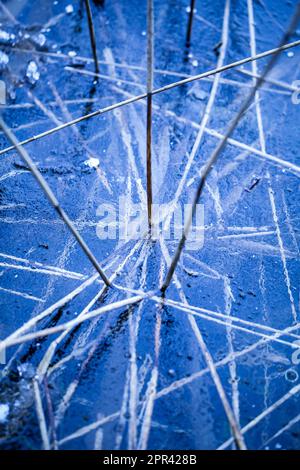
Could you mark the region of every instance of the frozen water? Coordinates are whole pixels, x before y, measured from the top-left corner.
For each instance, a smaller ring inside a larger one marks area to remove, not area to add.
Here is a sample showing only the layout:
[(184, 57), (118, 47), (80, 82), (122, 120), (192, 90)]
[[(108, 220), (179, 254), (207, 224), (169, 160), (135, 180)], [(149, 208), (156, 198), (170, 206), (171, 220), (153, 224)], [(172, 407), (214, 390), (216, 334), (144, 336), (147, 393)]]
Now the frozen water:
[[(299, 316), (299, 192), (300, 107), (292, 103), (292, 83), (299, 79), (299, 47), (283, 53), (209, 175), (201, 199), (204, 209), (204, 244), (201, 249), (184, 251), (162, 306), (158, 291), (179, 241), (171, 237), (181, 224), (174, 209), (191, 203), (204, 167), (268, 59), (247, 63), (242, 70), (237, 67), (153, 96), (153, 191), (171, 235), (150, 241), (145, 234), (127, 242), (119, 236), (119, 226), (125, 227), (135, 220), (138, 204), (146, 214), (146, 99), (106, 111), (109, 106), (146, 92), (147, 42), (145, 1), (109, 0), (101, 7), (91, 1), (102, 76), (96, 82), (86, 14), (75, 1), (68, 15), (69, 1), (18, 2), (15, 23), (0, 10), (1, 29), (17, 37), (18, 47), (3, 42), (3, 52), (9, 58), (2, 75), (9, 92), (2, 116), (20, 141), (31, 140), (24, 145), (60, 203), (115, 286), (106, 290), (83, 252), (50, 205), (14, 148), (8, 152), (9, 142), (0, 132), (0, 295), (1, 311), (0, 340), (66, 324), (69, 320), (84, 321), (75, 328), (6, 348), (1, 363), (0, 403), (10, 407), (1, 430), (1, 448), (42, 448), (43, 442), (36, 406), (37, 392), (32, 383), (36, 376), (52, 448), (53, 444), (51, 404), (59, 449), (93, 449), (103, 437), (102, 448), (212, 449), (233, 447), (232, 434), (215, 377), (216, 372), (248, 448), (299, 449)], [(292, 14), (292, 1), (204, 0), (193, 22), (192, 41), (187, 60), (185, 45), (188, 0), (155, 2), (154, 89), (197, 73), (206, 72), (277, 46)], [(150, 295), (136, 305), (125, 302), (142, 291)], [(99, 225), (108, 218), (106, 239), (99, 239)], [(42, 45), (32, 38), (43, 33), (48, 40)], [(64, 123), (80, 118), (75, 124), (64, 128)], [(23, 74), (32, 62), (29, 78)], [(73, 49), (77, 54), (76, 61), (70, 58)], [(92, 319), (86, 313), (97, 312)]]

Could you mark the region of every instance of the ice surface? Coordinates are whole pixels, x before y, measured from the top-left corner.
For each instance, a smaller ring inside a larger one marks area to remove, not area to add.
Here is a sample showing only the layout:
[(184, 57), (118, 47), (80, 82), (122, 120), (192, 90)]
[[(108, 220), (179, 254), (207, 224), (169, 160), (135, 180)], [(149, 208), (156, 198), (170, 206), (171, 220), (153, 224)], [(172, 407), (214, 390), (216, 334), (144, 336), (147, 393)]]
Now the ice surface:
[[(299, 449), (300, 343), (299, 306), (299, 120), (300, 106), (293, 104), (294, 81), (299, 80), (299, 48), (284, 52), (212, 169), (200, 200), (204, 207), (204, 243), (202, 249), (185, 249), (162, 305), (159, 290), (178, 243), (173, 234), (183, 229), (176, 210), (192, 202), (203, 169), (269, 59), (265, 58), (153, 96), (152, 156), (154, 197), (167, 230), (156, 240), (149, 240), (146, 231), (136, 239), (127, 241), (113, 231), (136, 221), (138, 210), (146, 215), (146, 99), (110, 109), (112, 105), (145, 93), (147, 80), (147, 24), (145, 2), (109, 0), (102, 7), (91, 2), (99, 55), (100, 77), (96, 78), (86, 14), (76, 2), (19, 2), (8, 19), (0, 9), (1, 30), (16, 36), (12, 42), (0, 37), (3, 53), (8, 58), (1, 77), (9, 92), (2, 116), (20, 141), (31, 140), (24, 146), (71, 220), (115, 286), (106, 290), (91, 264), (44, 195), (15, 149), (3, 152), (11, 145), (0, 132), (0, 294), (1, 312), (0, 339), (30, 334), (33, 338), (0, 351), (1, 372), (0, 401), (5, 419), (1, 426), (1, 449), (46, 448), (41, 426), (46, 425), (51, 448), (68, 449), (116, 448), (197, 449), (235, 448), (215, 373), (249, 449)], [(236, 0), (201, 1), (194, 17), (191, 48), (185, 51), (188, 0), (154, 2), (154, 89), (198, 73), (207, 72), (277, 46), (292, 14), (292, 2)], [(74, 319), (83, 322), (71, 329), (43, 337), (34, 337), (36, 331), (58, 327)], [(134, 305), (126, 302), (143, 291), (150, 296)], [(108, 220), (106, 238), (98, 238), (104, 220)], [(63, 125), (77, 118), (71, 127)], [(36, 406), (40, 399), (44, 413)]]

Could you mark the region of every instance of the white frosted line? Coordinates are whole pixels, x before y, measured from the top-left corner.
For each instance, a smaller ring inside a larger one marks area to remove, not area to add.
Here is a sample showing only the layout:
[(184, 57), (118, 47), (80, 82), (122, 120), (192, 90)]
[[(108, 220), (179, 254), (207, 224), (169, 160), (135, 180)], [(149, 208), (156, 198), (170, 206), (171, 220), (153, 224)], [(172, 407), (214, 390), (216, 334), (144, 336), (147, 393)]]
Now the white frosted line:
[[(240, 148), (247, 151), (252, 155), (261, 157), (279, 166), (292, 172), (297, 174), (297, 176), (300, 175), (300, 167), (293, 163), (286, 161), (281, 158), (277, 156), (272, 155), (249, 145), (232, 138), (230, 138), (226, 141), (231, 145)], [(206, 128), (206, 133), (221, 140), (225, 137), (217, 131), (212, 129)], [(194, 176), (188, 180), (187, 185), (189, 186), (197, 179), (200, 174), (198, 170), (198, 176)], [(194, 128), (194, 125), (191, 121), (191, 124)]]
[(44, 413), (42, 403), (39, 386), (38, 382), (34, 378), (33, 382), (33, 386), (35, 401), (36, 411), (39, 424), (40, 431), (42, 439), (43, 447), (44, 450), (50, 450), (50, 444), (49, 439), (46, 422)]
[(0, 291), (12, 294), (26, 299), (35, 301), (40, 302), (46, 302), (42, 299), (23, 292), (16, 291), (11, 289), (7, 289), (2, 287), (0, 287)]
[[(197, 340), (201, 351), (203, 355), (213, 381), (217, 391), (225, 413), (230, 427), (235, 439), (237, 447), (241, 450), (245, 450), (246, 446), (238, 424), (236, 420), (228, 400), (214, 362), (203, 338), (200, 330), (193, 315), (188, 315), (188, 321)], [(173, 274), (173, 281), (183, 302), (189, 309), (189, 305), (186, 299), (183, 289), (176, 273)], [(168, 250), (163, 239), (160, 237), (160, 242), (165, 259), (168, 267), (170, 266), (171, 260)]]
[[(37, 369), (37, 373), (40, 381), (41, 381), (46, 373), (52, 359), (55, 353), (57, 347), (61, 342), (69, 333), (72, 329), (67, 329), (57, 338), (51, 342)], [(86, 312), (95, 304), (98, 299), (106, 290), (106, 286), (104, 286), (89, 303), (87, 306), (76, 318), (80, 318), (85, 315)]]
[[(259, 138), (261, 149), (265, 154), (266, 148), (265, 137), (262, 118), (260, 103), (260, 94), (259, 89), (256, 93), (254, 101), (255, 102), (257, 122), (258, 126), (259, 134)], [(251, 55), (256, 55), (256, 47), (255, 26), (253, 4), (252, 0), (247, 0), (248, 17), (249, 25), (250, 37), (250, 41)], [(257, 75), (258, 73), (257, 63), (255, 61), (251, 63), (253, 73)], [(253, 78), (253, 87), (256, 83), (256, 78)]]
[[(64, 338), (64, 337), (68, 335), (72, 328), (65, 331), (57, 338), (50, 344), (37, 369), (39, 378), (40, 380), (46, 373), (49, 367), (51, 361), (55, 353), (57, 347), (61, 342)], [(97, 301), (105, 291), (105, 285), (93, 298), (87, 305), (80, 313), (76, 318), (78, 319), (84, 317), (90, 310)], [(110, 278), (110, 282), (113, 282), (117, 275), (123, 268), (127, 262), (139, 247), (141, 242), (137, 242), (133, 248), (118, 267), (114, 273)], [(106, 271), (110, 267), (110, 263), (106, 267)], [(115, 261), (113, 260), (111, 264)]]
[[(170, 385), (162, 389), (156, 393), (155, 400), (159, 399), (179, 389), (184, 386), (192, 383), (196, 380), (200, 378), (209, 373), (209, 368), (207, 367), (191, 375), (175, 381)], [(119, 417), (120, 413), (121, 412), (117, 412), (93, 423), (78, 430), (74, 433), (64, 438), (60, 443), (64, 443), (82, 436), (85, 435), (101, 426), (101, 425), (114, 420)], [(234, 353), (234, 358), (236, 359), (242, 357), (247, 354), (257, 349), (258, 347), (263, 346), (271, 340), (262, 339), (242, 350)], [(218, 368), (227, 365), (232, 359), (232, 355), (230, 354), (221, 360), (215, 363), (215, 366)], [(288, 327), (285, 331), (291, 331), (299, 328), (299, 326)], [(103, 419), (105, 421), (103, 424)]]
[(72, 234), (80, 246), (82, 250), (91, 263), (98, 272), (103, 280), (105, 284), (109, 285), (108, 281), (97, 260), (92, 252), (68, 216), (60, 205), (55, 195), (52, 191), (46, 180), (28, 153), (20, 143), (19, 143), (14, 134), (1, 117), (0, 119), (0, 125), (4, 132), (7, 138), (13, 145), (17, 152), (31, 172), (51, 205), (55, 210), (63, 221), (66, 226)]
[[(13, 50), (15, 52), (19, 52), (29, 54), (33, 54), (40, 55), (53, 58), (57, 60), (65, 60), (70, 61), (70, 57), (66, 54), (60, 54), (42, 51), (32, 50), (28, 50), (20, 48), (14, 47)], [(131, 64), (114, 62), (110, 62), (103, 60), (98, 60), (98, 63), (107, 66), (113, 65), (117, 68), (125, 68), (128, 72), (133, 71), (137, 71), (141, 72), (146, 73), (146, 68), (142, 66), (136, 65)], [(184, 79), (193, 77), (193, 75), (180, 72), (174, 70), (170, 70), (155, 68), (153, 73), (155, 73), (167, 76), (171, 76), (180, 77)], [(262, 58), (260, 53), (257, 58), (253, 57), (244, 59), (242, 59), (236, 63), (230, 64), (229, 68), (241, 66), (245, 63)], [(87, 63), (93, 63), (95, 59), (81, 56), (77, 56), (77, 60)], [(283, 82), (280, 82), (267, 78), (265, 81), (279, 86), (279, 82), (284, 89), (287, 87), (283, 85), (288, 85)], [(203, 79), (209, 78), (206, 73)], [(242, 83), (236, 82), (236, 85), (243, 85)], [(242, 73), (244, 72), (240, 69), (237, 71)], [(276, 92), (278, 90), (272, 90), (272, 92)], [(268, 51), (262, 54), (268, 54)], [(228, 66), (224, 66), (226, 71), (227, 67)], [(234, 80), (226, 80), (232, 82)], [(218, 72), (225, 71), (222, 70)]]
[[(275, 341), (279, 336), (289, 336), (296, 339), (300, 339), (300, 335), (291, 332), (300, 327), (300, 322), (283, 330), (281, 330), (259, 323), (232, 316), (230, 319), (230, 323), (234, 329), (233, 323), (239, 323), (252, 328), (262, 329), (274, 334), (273, 336), (263, 335), (262, 336), (266, 339), (270, 338)], [(192, 305), (188, 303), (165, 298), (164, 301), (165, 304), (186, 312), (192, 314), (202, 313), (201, 318), (210, 319), (211, 316), (219, 317), (225, 321), (217, 322), (224, 325), (228, 324), (228, 316), (224, 313), (218, 312), (204, 308)], [(133, 294), (138, 294), (143, 295), (145, 292), (134, 289), (125, 288), (115, 283), (116, 288), (121, 290), (130, 292)], [(161, 298), (154, 294), (153, 296), (148, 299), (157, 303), (161, 303)], [(284, 344), (296, 349), (298, 348), (298, 346), (285, 340), (283, 344)], [(246, 329), (242, 329), (248, 333), (260, 335), (261, 333)]]
[[(150, 354), (147, 354), (147, 355), (141, 368), (139, 372), (140, 372), (139, 385), (139, 393), (141, 397), (141, 393), (145, 386), (146, 382), (146, 377), (150, 374), (151, 376), (151, 372), (153, 365), (153, 360)], [(147, 403), (142, 397), (139, 403), (140, 409), (138, 417), (138, 420), (139, 424), (141, 423), (145, 414)]]
[(0, 351), (6, 348), (10, 341), (12, 341), (23, 333), (29, 329), (33, 327), (40, 321), (51, 314), (57, 309), (64, 306), (64, 305), (75, 297), (96, 280), (100, 275), (97, 273), (88, 279), (78, 287), (74, 290), (39, 314), (32, 318), (15, 331), (4, 340), (0, 342)]
[(116, 412), (106, 417), (102, 418), (91, 424), (86, 426), (79, 429), (73, 433), (65, 437), (58, 442), (59, 446), (60, 446), (71, 440), (81, 437), (94, 430), (108, 423), (113, 421), (119, 416), (119, 412)]
[[(256, 155), (271, 162), (297, 174), (300, 174), (300, 167), (293, 163), (286, 161), (279, 157), (265, 152), (243, 142), (241, 142), (231, 137), (227, 141), (229, 145), (236, 146), (234, 147), (240, 148), (251, 154)], [(173, 118), (182, 123), (190, 126), (198, 130), (202, 127), (199, 124), (189, 119), (179, 116), (172, 111), (168, 110), (164, 110), (164, 114)], [(208, 127), (204, 128), (204, 132), (220, 140), (224, 139), (224, 135), (216, 130)], [(190, 186), (197, 178), (197, 176), (193, 176), (187, 183), (187, 186)], [(132, 97), (130, 93), (116, 89), (125, 96)], [(157, 105), (153, 105), (154, 112), (162, 112)], [(145, 105), (144, 101), (139, 101), (140, 104)], [(200, 173), (198, 171), (198, 176)]]
[[(261, 150), (255, 148), (237, 140), (232, 138), (228, 138), (228, 143), (232, 145), (248, 151), (252, 154), (259, 156), (265, 159), (273, 162), (284, 168), (286, 168), (300, 175), (300, 167), (293, 163), (286, 161), (279, 157), (270, 154)], [(211, 135), (221, 140), (224, 136), (216, 130), (206, 128), (206, 132)]]
[(141, 429), (138, 444), (138, 450), (146, 450), (148, 447), (148, 443), (152, 422), (153, 413), (157, 389), (159, 369), (159, 357), (161, 342), (160, 336), (161, 332), (161, 312), (162, 304), (157, 306), (156, 322), (155, 327), (155, 359), (154, 366), (151, 372), (151, 377), (144, 397), (145, 403), (144, 413), (143, 420), (141, 424)]
[[(266, 254), (269, 256), (274, 256), (279, 257), (281, 256), (279, 247), (275, 245), (267, 244), (269, 243), (263, 242), (253, 241), (247, 238), (240, 239), (235, 239), (234, 249), (238, 248), (241, 250), (246, 250), (247, 253), (251, 253)], [(285, 256), (292, 259), (297, 257), (297, 255), (286, 250), (285, 251)], [(226, 243), (226, 240), (223, 241), (220, 237), (219, 243)]]
[(261, 236), (273, 235), (276, 234), (276, 231), (272, 230), (268, 231), (267, 231), (248, 233), (243, 233), (227, 235), (219, 236), (216, 238), (220, 239), (224, 239), (241, 238), (245, 238)]
[(209, 26), (219, 32), (220, 30), (219, 28), (209, 21), (203, 17), (197, 14), (194, 14), (194, 18), (203, 23)]
[(300, 421), (300, 415), (299, 413), (296, 417), (291, 420), (284, 426), (268, 439), (263, 445), (264, 446), (268, 445), (270, 442), (279, 437), (285, 432), (287, 431), (296, 424)]
[[(129, 421), (126, 415), (126, 411), (130, 410), (130, 402), (132, 398), (130, 388), (131, 387), (130, 382), (132, 382), (132, 369), (130, 363), (131, 361), (135, 361), (134, 357), (131, 355), (129, 360), (129, 364), (126, 371), (126, 376), (124, 389), (120, 413), (120, 416), (117, 427), (118, 430), (116, 434), (115, 443), (115, 449), (119, 449), (121, 445), (124, 434), (125, 429), (128, 428), (128, 444), (127, 448), (131, 449), (136, 447), (136, 445), (132, 446), (130, 441), (133, 440), (132, 426), (131, 421), (135, 419), (134, 412), (129, 411)], [(145, 256), (147, 246), (144, 244), (140, 253), (140, 254), (131, 270), (134, 274), (136, 270)], [(131, 314), (131, 312), (128, 318), (129, 332), (129, 341), (130, 343), (131, 327), (133, 315)], [(141, 304), (140, 304), (134, 317), (135, 318), (138, 316), (141, 309)], [(131, 282), (132, 275), (130, 275), (127, 281)], [(126, 294), (129, 292), (125, 290)]]
[[(290, 300), (292, 313), (294, 321), (297, 322), (297, 315), (295, 307), (294, 300), (291, 289), (291, 285), (284, 251), (283, 242), (281, 235), (275, 202), (274, 193), (271, 184), (271, 179), (269, 175), (269, 188), (268, 188), (270, 200), (274, 222), (275, 224), (277, 237), (283, 266), (285, 279)], [(253, 6), (253, 0), (247, 0), (250, 34), (251, 54), (256, 55), (255, 25)], [(262, 120), (261, 110), (259, 100), (259, 91), (258, 91), (255, 98), (256, 109), (260, 140), (261, 148), (262, 151), (265, 152), (266, 148), (264, 132)], [(258, 75), (258, 68), (256, 62), (252, 62), (252, 70), (254, 74)], [(253, 79), (254, 85), (255, 85), (257, 79)]]
[(80, 273), (66, 270), (55, 266), (47, 265), (40, 263), (40, 262), (18, 257), (4, 253), (0, 253), (0, 257), (20, 262), (25, 264), (28, 265), (40, 267), (50, 271), (55, 271), (61, 274), (79, 279), (81, 280), (86, 278), (87, 276), (84, 275)]
[[(128, 396), (129, 401), (128, 405), (129, 411), (128, 438), (128, 449), (136, 449), (137, 445), (137, 414), (138, 392), (138, 377), (137, 354), (137, 345), (140, 319), (140, 315), (142, 304), (140, 304), (138, 311), (135, 317), (130, 314), (129, 321), (129, 337), (130, 365), (129, 398)], [(147, 276), (147, 265), (149, 254), (149, 249), (143, 261), (140, 285), (142, 289), (145, 284)]]
[[(141, 179), (136, 164), (134, 152), (132, 144), (131, 134), (130, 134), (127, 122), (124, 118), (121, 110), (113, 110), (113, 113), (119, 123), (121, 135), (124, 145), (127, 150), (127, 154), (131, 169), (134, 176), (136, 185), (140, 200), (146, 207), (147, 200), (145, 191), (143, 187)], [(109, 58), (112, 63), (114, 63), (114, 58), (112, 52), (110, 48), (105, 48), (103, 52), (105, 58)], [(114, 64), (110, 68), (112, 76), (116, 77)]]
[[(211, 355), (207, 348), (197, 324), (194, 316), (189, 316), (189, 321), (195, 334), (205, 358), (208, 367), (221, 401), (230, 426), (231, 430), (235, 437), (232, 441), (235, 441), (238, 446), (239, 450), (246, 450), (246, 446), (238, 423), (234, 415), (225, 392)], [(231, 353), (231, 358), (233, 357)]]
[[(37, 126), (45, 123), (45, 119), (42, 119), (31, 122), (24, 124), (17, 126), (19, 127), (14, 128), (15, 133), (16, 133), (21, 130), (26, 129), (28, 129), (32, 127), (36, 127)], [(2, 130), (0, 131), (0, 135), (3, 134), (4, 134)], [(31, 107), (34, 107), (33, 103)], [(4, 104), (3, 107), (5, 108)]]
[(142, 424), (140, 436), (138, 444), (138, 450), (146, 450), (148, 442), (151, 426), (154, 403), (156, 392), (158, 377), (158, 370), (157, 366), (154, 366), (151, 373), (151, 378), (148, 384), (147, 390), (145, 394), (146, 405), (145, 410), (143, 423)]
[(79, 382), (79, 380), (77, 377), (74, 381), (69, 384), (65, 393), (62, 400), (60, 402), (55, 413), (55, 417), (54, 421), (56, 429), (63, 418), (68, 407), (71, 399), (76, 389)]
[(24, 173), (29, 173), (29, 170), (13, 170), (15, 171), (10, 171), (10, 172), (4, 175), (0, 176), (0, 182), (1, 182), (7, 179), (16, 177), (17, 176)]
[[(187, 305), (181, 302), (168, 299), (164, 299), (167, 305), (174, 306), (174, 308), (184, 309), (189, 313), (202, 313), (208, 317), (213, 316), (223, 319), (226, 323), (228, 321), (228, 317), (226, 314), (187, 304)], [(291, 333), (286, 333), (287, 330), (281, 330), (265, 325), (259, 323), (253, 322), (237, 317), (232, 316), (230, 319), (231, 323), (239, 323), (243, 325), (248, 326), (252, 328), (262, 329), (271, 333), (275, 334), (276, 338), (278, 335), (283, 336), (287, 335), (296, 339), (300, 339), (300, 335), (295, 334)], [(299, 347), (294, 344), (289, 342), (284, 342), (284, 344), (288, 345), (294, 348)], [(149, 299), (158, 302), (160, 297), (154, 296)], [(293, 331), (298, 326), (300, 329), (300, 323), (297, 323), (297, 325), (293, 325)], [(267, 336), (266, 334), (265, 338), (274, 338), (271, 336)], [(256, 333), (260, 334), (261, 333), (251, 331), (256, 334)], [(250, 330), (246, 330), (244, 331), (250, 332)]]
[[(94, 103), (100, 101), (96, 98), (84, 98), (80, 99), (67, 99), (63, 100), (64, 105), (83, 104), (90, 103)], [(30, 109), (36, 107), (36, 104), (31, 102), (26, 102), (28, 103), (13, 104), (9, 105), (1, 105), (2, 108), (7, 109)], [(15, 132), (19, 130), (31, 127), (35, 125), (46, 123), (44, 119), (41, 119), (36, 121), (24, 124), (14, 128)], [(48, 105), (52, 107), (54, 106), (58, 106), (58, 103), (55, 101), (50, 101), (49, 100)], [(4, 133), (1, 129), (0, 134)]]
[(54, 26), (58, 24), (66, 15), (66, 13), (64, 12), (62, 13), (60, 13), (54, 16), (44, 25), (42, 29), (45, 30)]
[[(121, 446), (123, 438), (124, 430), (126, 426), (127, 422), (126, 416), (126, 412), (128, 408), (129, 390), (129, 368), (127, 368), (126, 373), (124, 390), (122, 402), (121, 407), (119, 414), (119, 419), (118, 423), (116, 427), (116, 431), (115, 444), (114, 448), (115, 450), (119, 450)], [(128, 444), (128, 448), (130, 449), (130, 447)]]
[[(297, 87), (294, 86), (280, 80), (272, 79), (274, 78), (266, 77), (265, 82), (269, 83), (276, 86), (290, 91), (291, 92), (297, 91)], [(237, 72), (244, 75), (252, 77), (256, 79), (262, 78), (259, 74), (252, 71), (252, 72), (243, 68), (237, 68), (236, 71)], [(290, 93), (287, 94), (290, 95)]]
[(61, 368), (68, 362), (74, 358), (81, 356), (89, 349), (93, 346), (94, 346), (95, 342), (93, 342), (83, 347), (81, 347), (76, 349), (74, 348), (71, 353), (56, 363), (51, 367), (49, 367), (47, 372), (47, 376), (49, 376), (57, 370)]
[[(170, 385), (162, 389), (156, 393), (155, 400), (159, 399), (179, 389), (184, 386), (192, 383), (196, 380), (200, 378), (209, 373), (209, 368), (207, 367), (191, 375), (175, 381)], [(78, 430), (74, 433), (64, 438), (60, 443), (64, 443), (82, 436), (87, 434), (92, 431), (96, 429), (107, 422), (111, 422), (120, 416), (120, 412), (117, 412), (93, 423)], [(234, 353), (234, 358), (236, 359), (242, 357), (247, 354), (255, 350), (260, 346), (264, 346), (264, 345), (271, 340), (265, 340), (263, 339), (240, 351)], [(215, 363), (215, 366), (218, 368), (227, 365), (232, 359), (232, 355), (230, 354), (221, 360)], [(285, 331), (291, 331), (299, 328), (299, 326), (288, 327)]]
[[(207, 105), (201, 121), (199, 130), (191, 152), (186, 163), (184, 171), (179, 183), (173, 199), (172, 206), (164, 225), (164, 230), (169, 228), (172, 216), (186, 183), (187, 177), (199, 148), (204, 134), (205, 129), (208, 124), (219, 86), (220, 79), (220, 75), (216, 74), (214, 79)], [(217, 69), (223, 66), (228, 44), (229, 30), (230, 2), (230, 0), (226, 0), (224, 14), (222, 34), (221, 40), (222, 44), (217, 64)]]
[(264, 232), (270, 231), (271, 227), (269, 226), (260, 226), (256, 227), (252, 226), (246, 226), (240, 227), (242, 226), (228, 226), (227, 229), (229, 231), (238, 231), (236, 232), (245, 231), (251, 232), (262, 231), (266, 231)]
[(287, 262), (285, 254), (285, 251), (281, 234), (278, 218), (275, 202), (274, 192), (271, 186), (269, 186), (268, 191), (269, 191), (269, 195), (275, 227), (282, 261), (285, 280), (290, 301), (293, 319), (296, 324), (297, 320), (297, 314), (296, 310), (293, 296), (291, 288), (291, 283), (287, 266)]
[(282, 199), (285, 216), (285, 218), (290, 234), (293, 240), (296, 251), (298, 254), (299, 256), (300, 252), (298, 242), (293, 226), (289, 212), (286, 201), (284, 189), (282, 192)]
[(81, 280), (86, 278), (86, 276), (81, 275), (83, 276), (74, 275), (71, 273), (69, 274), (55, 270), (45, 268), (45, 269), (31, 267), (29, 266), (16, 265), (3, 262), (0, 262), (0, 267), (2, 267), (8, 269), (12, 269), (26, 271), (37, 273), (45, 274), (54, 276), (71, 278), (72, 279)]
[(219, 227), (223, 227), (223, 212), (224, 212), (222, 207), (220, 194), (219, 189), (217, 183), (217, 181), (215, 181), (215, 188), (213, 188), (210, 184), (206, 184), (207, 189), (211, 196), (214, 202), (215, 209), (217, 217), (217, 222)]
[[(170, 385), (164, 388), (159, 391), (156, 398), (158, 399), (184, 386), (192, 383), (196, 380), (204, 375), (209, 372), (208, 367), (191, 375), (175, 381)], [(292, 326), (287, 328), (271, 336), (267, 339), (261, 339), (258, 341), (240, 351), (236, 351), (234, 354), (234, 358), (237, 359), (256, 350), (259, 346), (264, 346), (274, 339), (299, 329), (299, 324)], [(227, 365), (232, 359), (232, 354), (230, 354), (216, 363), (217, 368)]]
[(44, 104), (36, 97), (35, 97), (31, 91), (27, 91), (28, 96), (33, 100), (36, 105), (48, 118), (50, 120), (57, 126), (59, 126), (63, 124), (63, 122), (55, 116), (55, 115), (52, 111), (48, 110)]
[[(55, 98), (57, 104), (61, 110), (66, 121), (71, 121), (73, 118), (68, 109), (66, 105), (60, 96), (57, 89), (54, 84), (54, 83), (50, 81), (49, 86)], [(90, 149), (87, 144), (85, 140), (78, 129), (76, 125), (71, 127), (73, 134), (77, 136), (82, 147), (87, 153), (90, 158), (94, 158), (95, 152)], [(97, 174), (102, 183), (111, 195), (112, 191), (108, 181), (105, 173), (102, 168), (102, 165), (99, 164), (96, 169)]]
[(237, 422), (240, 426), (240, 410), (239, 391), (239, 387), (237, 370), (237, 366), (236, 362), (234, 358), (234, 352), (232, 328), (232, 312), (231, 314), (232, 306), (232, 301), (235, 301), (231, 288), (230, 279), (226, 276), (224, 276), (224, 295), (225, 309), (225, 313), (230, 320), (228, 325), (226, 328), (226, 332), (229, 350), (229, 354), (231, 355), (232, 359), (229, 363), (229, 371), (231, 380), (232, 396), (232, 403), (233, 411)]
[(6, 210), (22, 207), (26, 207), (26, 204), (21, 203), (19, 204), (15, 204), (11, 203), (13, 204), (0, 205), (0, 210)]
[(115, 82), (134, 86), (139, 88), (144, 91), (145, 90), (145, 86), (139, 83), (126, 80), (116, 77), (112, 77), (101, 73), (97, 73), (86, 70), (77, 69), (69, 66), (65, 66), (64, 69), (67, 71), (84, 75), (91, 76), (97, 78), (99, 78), (113, 82)]
[[(268, 56), (277, 54), (283, 51), (296, 47), (300, 45), (300, 40), (287, 44), (283, 45), (274, 49), (266, 51), (254, 57), (249, 57), (227, 65), (225, 65), (218, 69), (213, 70), (178, 81), (169, 84), (160, 88), (153, 90), (152, 94), (154, 95), (165, 92), (180, 86), (217, 74), (252, 61), (261, 59)], [(135, 97), (112, 105), (105, 108), (99, 109), (89, 114), (80, 117), (56, 127), (34, 136), (19, 143), (19, 147), (25, 145), (31, 142), (50, 135), (56, 132), (83, 121), (102, 114), (141, 100), (146, 98), (146, 93), (136, 96), (135, 96)], [(9, 151), (15, 149), (15, 144), (0, 151), (0, 155), (4, 154)], [(30, 51), (31, 55), (32, 51)]]
[(208, 265), (204, 262), (197, 259), (188, 253), (187, 252), (183, 255), (187, 258), (191, 259), (192, 261), (203, 269), (207, 270), (211, 275), (213, 278), (218, 279), (222, 279), (223, 277), (223, 275)]
[(15, 17), (8, 8), (4, 5), (2, 1), (0, 1), (0, 7), (9, 20), (15, 25), (19, 25), (19, 23)]
[[(229, 322), (228, 317), (225, 319), (219, 319), (221, 316), (224, 317), (224, 315), (218, 315), (216, 312), (210, 315), (208, 314), (199, 312), (189, 308), (189, 307), (184, 308), (184, 307), (178, 305), (174, 305), (174, 307), (186, 312), (190, 314), (195, 317), (203, 318), (205, 320), (222, 325), (223, 326), (228, 327), (229, 324), (231, 328), (237, 330), (242, 331), (248, 334), (258, 336), (267, 340), (271, 339), (273, 341), (283, 345), (288, 346), (294, 349), (299, 348), (294, 344), (284, 340), (279, 339), (273, 336), (265, 334), (261, 332), (253, 330), (249, 330), (249, 329)], [(153, 300), (157, 302), (159, 300), (156, 296), (149, 300)], [(167, 301), (165, 301), (166, 305), (172, 305)], [(278, 335), (280, 333), (280, 329), (279, 331)]]
[[(266, 409), (252, 420), (245, 426), (244, 426), (241, 430), (244, 435), (246, 433), (253, 428), (261, 421), (266, 417), (269, 415), (283, 404), (288, 400), (297, 394), (300, 390), (300, 384), (298, 384), (290, 390), (283, 396), (269, 407)], [(233, 440), (234, 439), (230, 438), (219, 447), (218, 450), (223, 450), (227, 448), (233, 441)]]

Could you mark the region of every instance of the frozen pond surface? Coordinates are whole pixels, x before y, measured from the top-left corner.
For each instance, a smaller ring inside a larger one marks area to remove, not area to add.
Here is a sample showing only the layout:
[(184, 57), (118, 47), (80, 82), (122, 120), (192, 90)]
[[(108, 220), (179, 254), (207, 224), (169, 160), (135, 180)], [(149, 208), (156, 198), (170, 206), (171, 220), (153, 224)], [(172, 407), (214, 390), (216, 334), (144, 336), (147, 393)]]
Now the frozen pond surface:
[[(292, 104), (292, 82), (300, 80), (299, 47), (283, 53), (270, 76), (271, 82), (265, 83), (211, 173), (203, 195), (205, 229), (203, 248), (185, 251), (161, 309), (158, 298), (106, 311), (66, 332), (25, 342), (7, 349), (1, 358), (0, 407), (0, 448), (5, 449), (38, 449), (48, 447), (63, 449), (137, 448), (160, 449), (199, 449), (232, 448), (231, 430), (211, 370), (219, 377), (229, 403), (249, 449), (298, 449), (300, 432), (300, 364), (299, 267), (299, 193), (300, 105)], [(126, 197), (128, 212), (132, 204), (146, 202), (146, 101), (140, 101), (67, 128), (26, 145), (27, 150), (110, 278), (125, 289), (104, 289), (87, 258), (50, 205), (15, 150), (0, 156), (0, 339), (4, 339), (31, 319), (42, 319), (24, 333), (61, 324), (102, 307), (159, 287), (176, 246), (175, 240), (100, 240), (96, 232), (101, 204), (111, 204), (117, 209), (120, 195)], [(0, 3), (0, 74), (7, 87), (7, 103), (2, 116), (21, 141), (85, 114), (146, 91), (146, 0), (109, 0), (102, 6), (92, 1), (100, 64), (100, 78), (96, 84), (84, 2), (7, 0)], [(191, 203), (201, 170), (253, 84), (253, 77), (262, 72), (268, 59), (263, 59), (155, 96), (153, 114), (153, 164), (154, 198), (156, 203)], [(154, 1), (155, 29), (155, 88), (276, 47), (279, 43), (295, 7), (297, 0), (198, 0), (196, 4), (190, 60), (184, 60), (188, 0)], [(203, 341), (210, 354), (209, 365), (203, 353)], [(10, 144), (0, 133), (1, 150)], [(299, 29), (292, 40), (300, 38)]]

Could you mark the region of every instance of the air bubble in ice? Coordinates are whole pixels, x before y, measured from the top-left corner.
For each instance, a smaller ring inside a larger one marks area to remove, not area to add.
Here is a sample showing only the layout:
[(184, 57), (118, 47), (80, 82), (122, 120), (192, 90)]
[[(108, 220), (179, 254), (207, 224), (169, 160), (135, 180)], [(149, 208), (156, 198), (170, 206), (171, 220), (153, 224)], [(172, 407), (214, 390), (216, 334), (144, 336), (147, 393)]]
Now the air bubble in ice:
[(292, 369), (288, 369), (285, 373), (285, 376), (286, 380), (290, 382), (294, 382), (298, 381), (299, 377), (298, 372), (296, 370)]
[(68, 53), (69, 57), (74, 58), (72, 57), (76, 57), (77, 53), (74, 51), (69, 51)]
[(39, 73), (37, 65), (34, 61), (30, 61), (27, 67), (26, 76), (30, 83), (33, 84), (37, 82), (35, 81), (38, 81), (40, 77), (40, 73)]

